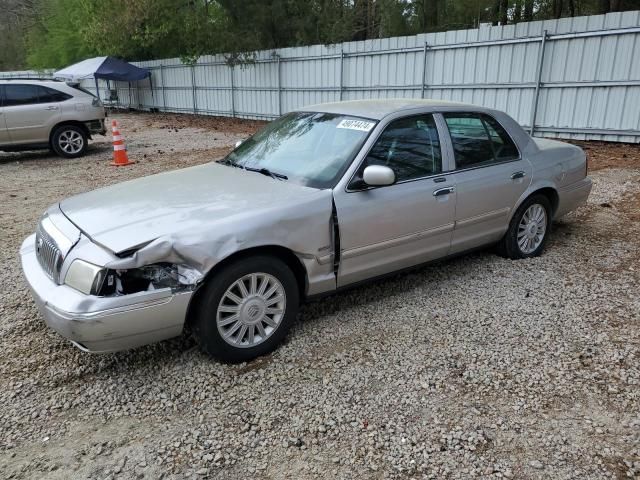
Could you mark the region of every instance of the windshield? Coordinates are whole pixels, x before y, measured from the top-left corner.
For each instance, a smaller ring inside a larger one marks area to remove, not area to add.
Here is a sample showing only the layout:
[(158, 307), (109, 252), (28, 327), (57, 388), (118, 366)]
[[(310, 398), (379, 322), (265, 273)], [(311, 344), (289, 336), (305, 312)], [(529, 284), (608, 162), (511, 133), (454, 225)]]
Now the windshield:
[(318, 188), (332, 187), (346, 169), (376, 123), (372, 120), (336, 114), (308, 112), (294, 112), (275, 120), (239, 146), (224, 159), (224, 163), (254, 169), (265, 169), (281, 178), (285, 177), (311, 187)]

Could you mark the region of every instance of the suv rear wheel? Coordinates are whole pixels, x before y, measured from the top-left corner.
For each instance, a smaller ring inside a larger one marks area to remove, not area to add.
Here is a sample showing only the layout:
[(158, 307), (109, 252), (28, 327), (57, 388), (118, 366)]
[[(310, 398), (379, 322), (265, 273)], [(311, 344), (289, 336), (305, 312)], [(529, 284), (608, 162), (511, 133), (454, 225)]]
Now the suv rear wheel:
[(69, 158), (74, 158), (82, 156), (85, 152), (87, 148), (88, 138), (86, 132), (81, 128), (75, 125), (61, 125), (55, 129), (52, 136), (51, 145), (56, 154), (62, 157)]

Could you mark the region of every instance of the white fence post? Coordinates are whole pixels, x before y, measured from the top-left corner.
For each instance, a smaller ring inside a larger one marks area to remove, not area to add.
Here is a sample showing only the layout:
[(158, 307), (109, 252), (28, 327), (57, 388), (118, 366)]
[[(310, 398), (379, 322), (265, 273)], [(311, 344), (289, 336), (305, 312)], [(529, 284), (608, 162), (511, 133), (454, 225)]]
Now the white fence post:
[(234, 74), (234, 66), (230, 64), (230, 69), (231, 91), (231, 117), (235, 117), (235, 101)]
[(531, 115), (529, 133), (531, 135), (533, 135), (535, 127), (535, 123), (538, 105), (539, 95), (541, 84), (542, 70), (543, 66), (545, 49), (547, 34), (547, 30), (544, 30), (541, 39), (541, 43), (539, 48), (539, 52), (537, 61), (536, 82), (533, 100), (531, 110)]
[(160, 76), (162, 88), (163, 111), (166, 111), (166, 102), (165, 89), (165, 85), (164, 68), (162, 62), (160, 65)]
[(423, 100), (424, 96), (425, 90), (426, 75), (426, 71), (428, 43), (425, 40), (423, 51), (423, 68), (422, 72), (421, 91), (421, 97)]
[(339, 89), (339, 100), (342, 101), (343, 97), (343, 72), (344, 56), (344, 52), (341, 48), (340, 58), (340, 62)]
[(281, 64), (280, 55), (277, 55), (277, 75), (278, 97), (278, 116), (282, 116), (282, 98), (281, 75)]
[(197, 112), (197, 105), (196, 90), (196, 86), (195, 67), (192, 63), (191, 68), (192, 93), (193, 113), (196, 114)]

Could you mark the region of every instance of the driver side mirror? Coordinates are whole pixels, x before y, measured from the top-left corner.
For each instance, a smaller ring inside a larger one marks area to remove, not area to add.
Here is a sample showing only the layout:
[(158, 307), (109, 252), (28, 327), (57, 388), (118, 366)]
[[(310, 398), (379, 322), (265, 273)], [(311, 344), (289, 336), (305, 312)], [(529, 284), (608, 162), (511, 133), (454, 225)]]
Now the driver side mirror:
[(387, 186), (395, 183), (395, 174), (393, 170), (387, 166), (377, 165), (370, 165), (365, 168), (363, 172), (363, 180), (366, 185), (371, 186)]

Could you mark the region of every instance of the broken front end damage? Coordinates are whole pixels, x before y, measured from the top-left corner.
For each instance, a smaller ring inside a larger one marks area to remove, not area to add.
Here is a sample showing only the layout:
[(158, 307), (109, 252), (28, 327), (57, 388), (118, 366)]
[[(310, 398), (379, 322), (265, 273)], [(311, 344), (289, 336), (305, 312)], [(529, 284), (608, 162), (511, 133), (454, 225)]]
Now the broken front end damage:
[(307, 295), (313, 295), (336, 289), (334, 268), (331, 262), (335, 246), (332, 234), (332, 190), (319, 190), (312, 196), (288, 205), (262, 206), (258, 213), (251, 212), (218, 219), (178, 233), (163, 235), (136, 249), (117, 252), (111, 261), (103, 263), (113, 276), (105, 279), (108, 294), (120, 294), (165, 286), (178, 290), (197, 287), (214, 267), (235, 254), (256, 248), (275, 247), (285, 248), (296, 255), (307, 273)]
[[(177, 283), (158, 272), (153, 275), (144, 274), (142, 279), (132, 272), (119, 272), (120, 277), (126, 279), (124, 283), (131, 293), (114, 293), (106, 296), (88, 295), (62, 281), (58, 283), (52, 280), (39, 263), (36, 252), (35, 235), (30, 235), (23, 244), (20, 253), (24, 274), (37, 305), (47, 325), (85, 351), (96, 352), (110, 352), (132, 348), (181, 335), (194, 286)], [(83, 236), (68, 255), (60, 278), (65, 279), (70, 264), (81, 258), (89, 259), (99, 266), (102, 260), (114, 256), (92, 244)]]
[(203, 276), (200, 272), (187, 266), (168, 263), (159, 263), (132, 269), (115, 269), (106, 267), (96, 278), (93, 294), (103, 297), (127, 295), (141, 292), (168, 289), (174, 293), (194, 290)]

